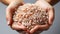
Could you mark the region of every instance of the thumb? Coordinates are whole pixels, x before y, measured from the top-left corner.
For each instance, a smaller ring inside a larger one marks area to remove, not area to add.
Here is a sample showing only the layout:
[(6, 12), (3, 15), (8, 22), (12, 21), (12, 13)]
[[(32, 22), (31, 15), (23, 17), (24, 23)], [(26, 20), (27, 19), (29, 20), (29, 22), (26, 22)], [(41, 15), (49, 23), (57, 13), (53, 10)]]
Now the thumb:
[(12, 17), (12, 13), (13, 13), (10, 7), (9, 9), (7, 6), (6, 13), (6, 17), (8, 24), (7, 22), (8, 25), (12, 24), (13, 20)]

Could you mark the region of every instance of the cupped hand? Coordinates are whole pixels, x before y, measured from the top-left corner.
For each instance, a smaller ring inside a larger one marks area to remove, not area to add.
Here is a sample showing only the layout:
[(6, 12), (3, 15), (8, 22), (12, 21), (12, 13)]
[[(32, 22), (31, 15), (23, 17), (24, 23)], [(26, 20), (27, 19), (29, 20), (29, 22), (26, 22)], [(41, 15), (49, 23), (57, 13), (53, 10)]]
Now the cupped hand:
[[(39, 6), (43, 9), (49, 12), (49, 20), (48, 24), (42, 25), (36, 25), (33, 29), (32, 28), (29, 32), (32, 34), (38, 30), (38, 29), (42, 30), (46, 30), (50, 28), (49, 27), (52, 25), (54, 18), (54, 10), (52, 6), (48, 3), (47, 2), (42, 0), (38, 0), (35, 4), (38, 6)], [(24, 29), (22, 30), (28, 31), (26, 27), (25, 27), (19, 23), (16, 24), (14, 23), (13, 22), (12, 16), (15, 10), (16, 8), (17, 10), (17, 7), (24, 4), (23, 2), (21, 3), (17, 1), (14, 1), (10, 3), (6, 10), (6, 18), (8, 23), (7, 23), (11, 28), (15, 30), (19, 30)]]
[(36, 25), (32, 30), (31, 28), (30, 33), (32, 33), (32, 34), (38, 30), (38, 29), (42, 31), (47, 30), (48, 30), (51, 25), (53, 24), (54, 16), (54, 8), (47, 2), (43, 0), (39, 0), (35, 3), (38, 7), (39, 6), (46, 11), (48, 11), (49, 15), (49, 19), (48, 20), (49, 22), (44, 25)]
[(17, 30), (22, 30), (20, 29), (25, 30), (26, 30), (28, 29), (19, 23), (15, 24), (13, 22), (13, 14), (14, 12), (18, 7), (19, 6), (23, 5), (24, 3), (19, 0), (20, 1), (16, 0), (14, 1), (12, 1), (8, 6), (6, 9), (6, 15), (7, 23), (12, 29)]

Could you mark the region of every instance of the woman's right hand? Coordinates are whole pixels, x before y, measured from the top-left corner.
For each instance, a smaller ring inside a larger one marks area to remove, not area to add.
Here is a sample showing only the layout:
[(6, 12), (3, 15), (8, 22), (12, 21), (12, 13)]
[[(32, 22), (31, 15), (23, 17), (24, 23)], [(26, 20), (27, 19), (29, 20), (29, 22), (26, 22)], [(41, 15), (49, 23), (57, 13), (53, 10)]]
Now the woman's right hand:
[(31, 28), (30, 33), (33, 33), (37, 31), (38, 29), (44, 31), (44, 30), (48, 30), (53, 23), (54, 19), (54, 14), (55, 16), (54, 12), (54, 8), (47, 2), (43, 0), (38, 0), (35, 4), (41, 8), (49, 13), (49, 17), (48, 20), (49, 22), (44, 25), (36, 25), (32, 30)]
[(20, 0), (15, 0), (11, 2), (6, 9), (6, 15), (7, 23), (12, 29), (17, 30), (22, 30), (20, 29), (25, 30), (26, 30), (28, 29), (19, 23), (15, 24), (14, 22), (13, 24), (13, 20), (12, 16), (13, 18), (13, 14), (15, 10), (16, 9), (20, 6), (25, 4)]

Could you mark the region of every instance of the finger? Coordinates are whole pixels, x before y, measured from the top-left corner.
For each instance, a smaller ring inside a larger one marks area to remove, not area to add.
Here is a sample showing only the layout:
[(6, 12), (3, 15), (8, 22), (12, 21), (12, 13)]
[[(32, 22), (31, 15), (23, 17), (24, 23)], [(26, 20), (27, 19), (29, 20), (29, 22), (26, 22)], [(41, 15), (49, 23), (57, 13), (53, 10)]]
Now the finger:
[(32, 30), (31, 28), (30, 32), (32, 34), (38, 30), (39, 29), (39, 25), (35, 26)]
[(43, 30), (48, 30), (49, 29), (49, 25), (47, 24), (43, 25), (39, 25), (39, 29), (45, 31)]
[(27, 28), (20, 23), (13, 23), (12, 28), (12, 29), (17, 30), (25, 30), (26, 32)]
[(6, 15), (7, 23), (8, 25), (12, 24), (13, 20), (12, 22), (13, 19), (12, 18), (12, 14), (11, 10), (12, 12), (11, 8), (7, 8), (6, 11)]
[(37, 31), (38, 30), (42, 31), (47, 30), (49, 29), (49, 25), (47, 24), (43, 25), (36, 25), (32, 30), (31, 28), (30, 33), (33, 33)]
[(47, 11), (49, 11), (49, 24), (52, 25), (54, 18), (54, 8), (51, 8)]

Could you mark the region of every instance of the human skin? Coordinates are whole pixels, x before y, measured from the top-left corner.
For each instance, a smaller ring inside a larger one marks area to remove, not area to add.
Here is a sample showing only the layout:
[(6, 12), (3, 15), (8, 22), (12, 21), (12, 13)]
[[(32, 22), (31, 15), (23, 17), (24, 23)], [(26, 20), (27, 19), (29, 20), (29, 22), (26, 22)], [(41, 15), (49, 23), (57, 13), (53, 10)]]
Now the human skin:
[[(44, 9), (44, 10), (49, 12), (49, 18), (48, 22), (49, 20), (48, 24), (43, 25), (39, 25), (35, 26), (31, 31), (30, 29), (30, 33), (34, 33), (35, 31), (39, 29), (43, 31), (46, 30), (48, 30), (53, 23), (54, 17), (54, 8), (47, 2), (43, 0), (38, 0), (35, 4), (38, 6), (40, 6), (40, 8)], [(44, 5), (44, 3), (45, 3), (45, 4)]]
[[(6, 5), (10, 5), (10, 4), (13, 4), (14, 5), (16, 2), (13, 2), (13, 1), (22, 2), (23, 0), (0, 0), (2, 3)], [(52, 6), (59, 2), (60, 0), (55, 0), (53, 1), (53, 0), (44, 0), (51, 4)], [(11, 7), (9, 8), (10, 9), (10, 8), (16, 7), (16, 6), (13, 6), (11, 5)], [(17, 7), (20, 3), (17, 3)], [(12, 3), (11, 3), (12, 2)], [(8, 10), (8, 9), (7, 10)]]
[[(6, 10), (7, 13), (6, 13), (7, 21), (8, 21), (8, 25), (11, 26), (11, 28), (15, 29), (15, 30), (26, 29), (26, 28), (24, 28), (24, 25), (23, 28), (20, 28), (19, 26), (21, 26), (21, 24), (20, 25), (17, 25), (18, 26), (14, 25), (13, 27), (12, 24), (13, 22), (12, 22), (13, 21), (11, 17), (12, 17), (13, 10), (15, 10), (14, 8), (18, 7), (20, 3), (19, 3), (20, 1), (14, 0), (13, 2), (12, 0), (2, 0), (2, 3), (6, 4), (6, 5), (9, 5)], [(49, 28), (49, 26), (53, 23), (51, 22), (50, 25), (47, 24), (42, 26), (40, 26), (40, 29), (45, 30)], [(54, 0), (54, 2), (52, 2), (52, 0), (44, 0), (51, 4), (51, 5), (55, 5), (56, 3), (59, 2), (59, 1), (56, 0), (56, 1)], [(39, 25), (38, 26), (37, 25), (35, 29), (33, 29), (30, 31), (32, 34), (37, 29), (38, 29)], [(52, 11), (53, 14), (53, 11), (52, 10), (55, 10), (52, 7), (47, 7), (51, 9), (51, 11), (49, 10), (50, 12)], [(16, 5), (15, 3), (17, 3)], [(47, 6), (46, 4), (45, 6)], [(7, 15), (9, 16), (7, 17)], [(22, 3), (22, 4), (24, 4)], [(17, 2), (16, 1), (17, 1)], [(50, 6), (50, 5), (49, 5)], [(42, 7), (43, 8), (43, 7)], [(47, 8), (46, 9), (47, 9)], [(53, 20), (53, 19), (52, 19)], [(15, 27), (16, 26), (16, 27)], [(18, 27), (19, 27), (19, 28)]]
[(20, 3), (24, 0), (0, 0), (3, 4), (8, 5), (12, 2), (15, 1), (20, 2)]
[(53, 6), (59, 2), (60, 0), (44, 0), (46, 1), (52, 5)]
[(43, 30), (48, 30), (53, 23), (54, 17), (54, 8), (51, 6), (54, 6), (57, 2), (58, 4), (59, 0), (55, 0), (54, 2), (51, 0), (39, 0), (35, 3), (38, 5), (42, 8), (49, 11), (49, 23), (44, 25), (38, 25), (30, 31), (30, 33), (34, 33), (35, 31), (39, 29), (45, 31)]
[[(53, 0), (55, 1), (51, 0), (44, 0), (46, 1), (52, 5), (54, 5), (60, 1), (60, 0)], [(0, 0), (1, 2), (7, 5), (9, 5), (12, 1), (16, 1), (14, 0)], [(19, 0), (21, 1), (23, 0)]]
[(20, 30), (21, 29), (26, 30), (26, 28), (24, 26), (20, 25), (18, 25), (18, 22), (17, 25), (13, 25), (17, 27), (13, 27), (12, 24), (13, 24), (12, 15), (15, 10), (18, 6), (23, 5), (23, 1), (21, 0), (13, 0), (15, 1), (11, 0), (2, 0), (0, 1), (6, 5), (8, 5), (8, 7), (6, 9), (6, 15), (7, 23), (12, 29), (16, 30)]

